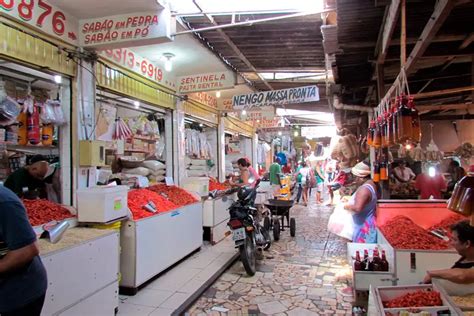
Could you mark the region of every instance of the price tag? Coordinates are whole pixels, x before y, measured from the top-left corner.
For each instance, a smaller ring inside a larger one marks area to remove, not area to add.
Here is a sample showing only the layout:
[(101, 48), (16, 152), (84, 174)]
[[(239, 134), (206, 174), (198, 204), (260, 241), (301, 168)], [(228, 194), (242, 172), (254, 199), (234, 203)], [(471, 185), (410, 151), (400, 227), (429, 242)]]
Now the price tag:
[(174, 184), (173, 177), (165, 177), (165, 182), (167, 186), (175, 185)]

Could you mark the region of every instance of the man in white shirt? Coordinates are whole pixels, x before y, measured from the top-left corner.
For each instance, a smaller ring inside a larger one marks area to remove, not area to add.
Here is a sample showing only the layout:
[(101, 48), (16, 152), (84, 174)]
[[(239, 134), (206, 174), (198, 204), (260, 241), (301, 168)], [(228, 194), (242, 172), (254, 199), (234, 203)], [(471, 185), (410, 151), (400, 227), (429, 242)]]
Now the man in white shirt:
[(399, 164), (399, 166), (393, 169), (393, 175), (397, 183), (407, 183), (415, 179), (416, 175), (414, 173), (410, 168), (406, 167), (406, 162), (402, 160)]

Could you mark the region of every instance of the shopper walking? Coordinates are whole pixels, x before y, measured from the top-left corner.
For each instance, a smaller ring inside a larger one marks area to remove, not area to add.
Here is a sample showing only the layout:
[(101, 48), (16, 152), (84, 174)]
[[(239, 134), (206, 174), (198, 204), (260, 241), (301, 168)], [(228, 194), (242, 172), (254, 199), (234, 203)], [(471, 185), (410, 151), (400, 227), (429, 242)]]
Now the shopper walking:
[(344, 203), (344, 208), (354, 213), (353, 215), (354, 227), (353, 242), (362, 243), (375, 243), (377, 240), (375, 220), (375, 215), (377, 199), (377, 189), (375, 184), (370, 177), (370, 166), (365, 162), (360, 162), (353, 167), (351, 171), (355, 177), (358, 188), (345, 205)]
[(281, 176), (282, 170), (280, 164), (280, 159), (279, 157), (275, 157), (274, 163), (270, 166), (269, 171), (269, 178), (272, 189), (273, 196), (275, 196), (279, 195), (281, 184)]
[(4, 186), (0, 186), (0, 314), (3, 316), (24, 315), (33, 316), (40, 315), (44, 302), (47, 286), (47, 280), (46, 271), (39, 256), (39, 251), (36, 242), (36, 235), (31, 226), (28, 220), (25, 209), (19, 198), (10, 190)]
[(302, 174), (299, 172), (303, 166), (303, 162), (300, 162), (296, 170), (295, 180), (296, 182), (297, 192), (296, 199), (295, 199), (298, 204), (300, 203), (300, 201), (302, 194), (303, 190), (302, 179)]
[(324, 186), (324, 181), (325, 178), (321, 160), (316, 160), (316, 165), (314, 169), (314, 173), (316, 185), (316, 203), (319, 204), (323, 203), (322, 197)]
[(310, 177), (310, 173), (311, 169), (308, 165), (306, 161), (304, 161), (303, 160), (301, 169), (299, 171), (299, 175), (301, 175), (301, 182), (303, 190), (302, 196), (304, 205), (307, 206), (308, 200), (308, 194), (311, 181)]

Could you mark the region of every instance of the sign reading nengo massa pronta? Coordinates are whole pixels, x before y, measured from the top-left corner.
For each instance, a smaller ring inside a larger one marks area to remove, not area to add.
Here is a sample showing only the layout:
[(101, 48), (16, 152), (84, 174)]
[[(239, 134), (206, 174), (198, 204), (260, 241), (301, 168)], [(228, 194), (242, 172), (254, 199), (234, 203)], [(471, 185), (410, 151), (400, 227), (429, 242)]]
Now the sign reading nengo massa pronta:
[(319, 91), (317, 85), (308, 86), (293, 88), (260, 92), (243, 95), (238, 95), (233, 97), (232, 104), (234, 109), (242, 109), (254, 107), (259, 107), (269, 105), (280, 105), (296, 103), (314, 102), (319, 100)]

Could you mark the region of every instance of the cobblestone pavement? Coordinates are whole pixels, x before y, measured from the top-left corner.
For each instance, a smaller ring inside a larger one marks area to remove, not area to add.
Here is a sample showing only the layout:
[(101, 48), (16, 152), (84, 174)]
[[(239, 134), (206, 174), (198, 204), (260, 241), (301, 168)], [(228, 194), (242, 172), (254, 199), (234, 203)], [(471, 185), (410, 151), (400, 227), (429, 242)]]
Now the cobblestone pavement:
[(264, 252), (265, 259), (258, 262), (257, 273), (252, 277), (247, 276), (239, 260), (215, 282), (195, 303), (188, 312), (191, 315), (292, 315), (298, 316), (313, 315), (351, 315), (351, 303), (354, 297), (341, 294), (340, 290), (351, 283), (351, 269), (347, 263), (346, 254), (346, 241), (334, 235), (327, 232), (326, 227), (332, 208), (323, 206), (312, 205), (307, 207), (296, 205), (291, 209), (291, 215), (296, 218), (296, 237), (290, 237), (289, 230), (284, 231), (279, 241), (273, 243), (269, 251)]

